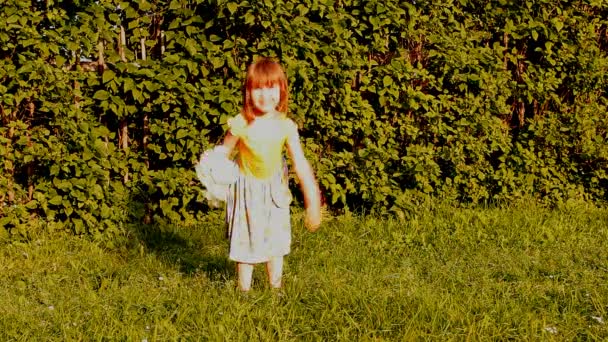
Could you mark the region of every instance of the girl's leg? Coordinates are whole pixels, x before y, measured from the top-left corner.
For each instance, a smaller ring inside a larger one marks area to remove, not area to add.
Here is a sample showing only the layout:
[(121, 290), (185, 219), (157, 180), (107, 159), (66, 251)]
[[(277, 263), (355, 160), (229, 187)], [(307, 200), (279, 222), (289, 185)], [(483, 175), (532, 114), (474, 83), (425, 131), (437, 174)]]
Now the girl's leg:
[(254, 266), (253, 264), (237, 263), (237, 269), (238, 277), (239, 289), (244, 292), (251, 290), (252, 277)]
[(283, 260), (283, 255), (278, 257), (273, 257), (267, 262), (266, 267), (268, 277), (271, 288), (281, 288), (282, 284)]

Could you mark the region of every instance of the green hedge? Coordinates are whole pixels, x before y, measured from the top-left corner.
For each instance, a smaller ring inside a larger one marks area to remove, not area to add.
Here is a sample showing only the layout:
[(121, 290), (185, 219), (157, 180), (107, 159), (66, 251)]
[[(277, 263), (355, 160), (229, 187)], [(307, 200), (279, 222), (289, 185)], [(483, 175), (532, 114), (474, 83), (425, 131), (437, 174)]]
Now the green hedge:
[[(441, 3), (387, 0), (223, 1), (215, 0), (133, 1), (5, 1), (0, 11), (0, 227), (0, 232), (23, 236), (39, 228), (103, 237), (119, 234), (129, 222), (167, 222), (194, 223), (208, 211), (192, 167), (202, 151), (221, 141), (227, 118), (239, 112), (245, 67), (258, 56), (272, 56), (281, 61), (287, 70), (291, 91), (290, 115), (299, 123), (306, 152), (316, 171), (328, 204), (337, 209), (346, 208), (403, 214), (427, 195), (472, 204), (533, 198), (552, 204), (579, 201), (603, 203), (608, 199), (608, 117), (608, 3), (601, 1), (449, 1)], [(121, 50), (121, 27), (127, 40)]]

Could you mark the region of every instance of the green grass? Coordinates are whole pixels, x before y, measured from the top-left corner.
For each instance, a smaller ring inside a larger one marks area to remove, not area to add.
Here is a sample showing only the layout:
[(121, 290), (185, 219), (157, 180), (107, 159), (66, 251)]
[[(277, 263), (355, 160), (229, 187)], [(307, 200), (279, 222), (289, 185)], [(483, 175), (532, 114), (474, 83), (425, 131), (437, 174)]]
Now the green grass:
[(534, 206), (502, 209), (458, 209), (443, 207), (421, 212), (405, 221), (343, 216), (328, 220), (318, 233), (310, 234), (304, 230), (299, 219), (295, 219), (292, 252), (286, 259), (285, 294), (282, 298), (268, 288), (262, 266), (256, 268), (254, 290), (247, 298), (237, 293), (233, 263), (226, 260), (226, 244), (219, 216), (194, 228), (168, 227), (147, 227), (145, 231), (132, 231), (127, 242), (110, 250), (83, 238), (40, 236), (27, 243), (3, 243), (0, 250), (0, 340), (127, 340), (131, 341), (200, 340), (438, 340), (608, 340), (608, 282), (608, 213), (607, 209), (545, 210)]

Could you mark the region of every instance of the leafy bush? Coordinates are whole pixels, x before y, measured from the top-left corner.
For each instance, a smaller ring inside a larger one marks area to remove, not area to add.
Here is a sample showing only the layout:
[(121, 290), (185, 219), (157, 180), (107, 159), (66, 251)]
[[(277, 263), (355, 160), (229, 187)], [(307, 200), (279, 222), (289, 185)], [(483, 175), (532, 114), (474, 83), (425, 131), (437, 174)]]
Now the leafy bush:
[(608, 197), (607, 91), (608, 7), (604, 2), (566, 3), (541, 0), (522, 3), (461, 1), (436, 4), (428, 2), (332, 0), (282, 1), (187, 1), (127, 2), (113, 1), (45, 2), (7, 1), (0, 11), (0, 155), (0, 226), (18, 236), (27, 236), (28, 228), (50, 225), (58, 230), (100, 237), (119, 234), (125, 221), (169, 220), (191, 225), (208, 211), (192, 168), (203, 150), (221, 141), (227, 118), (239, 112), (244, 69), (258, 56), (275, 56), (286, 67), (291, 89), (290, 115), (299, 123), (307, 155), (313, 163), (327, 203), (336, 209), (361, 209), (406, 215), (427, 196), (473, 204), (495, 201), (514, 201), (532, 196), (551, 205), (571, 201), (605, 202)]

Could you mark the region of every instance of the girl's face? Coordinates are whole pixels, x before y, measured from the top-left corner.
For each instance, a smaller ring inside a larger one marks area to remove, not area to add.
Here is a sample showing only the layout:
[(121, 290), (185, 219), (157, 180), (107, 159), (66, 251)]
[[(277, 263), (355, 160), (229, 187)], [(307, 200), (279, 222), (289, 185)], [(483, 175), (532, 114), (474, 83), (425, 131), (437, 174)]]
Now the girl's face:
[(253, 104), (258, 111), (265, 113), (275, 111), (279, 104), (280, 100), (280, 86), (276, 84), (270, 87), (258, 88), (251, 89), (251, 96)]

